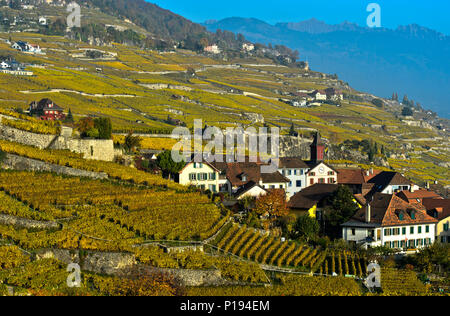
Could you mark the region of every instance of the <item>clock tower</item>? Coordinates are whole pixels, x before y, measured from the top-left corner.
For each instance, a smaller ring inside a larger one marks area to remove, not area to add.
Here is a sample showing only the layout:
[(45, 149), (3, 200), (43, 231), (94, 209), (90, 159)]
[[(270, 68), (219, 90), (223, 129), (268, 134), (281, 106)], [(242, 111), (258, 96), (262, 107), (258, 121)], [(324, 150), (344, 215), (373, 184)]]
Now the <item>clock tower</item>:
[(316, 132), (315, 136), (314, 134), (314, 139), (311, 145), (310, 144), (311, 152), (311, 161), (314, 163), (322, 162), (324, 159), (325, 145), (321, 140), (319, 132)]

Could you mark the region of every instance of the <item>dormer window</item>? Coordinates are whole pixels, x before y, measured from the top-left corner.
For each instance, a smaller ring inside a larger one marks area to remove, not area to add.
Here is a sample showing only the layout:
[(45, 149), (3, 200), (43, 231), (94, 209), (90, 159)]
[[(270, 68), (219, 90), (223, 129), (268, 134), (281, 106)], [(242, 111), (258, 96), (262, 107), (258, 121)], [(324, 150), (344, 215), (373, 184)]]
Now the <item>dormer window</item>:
[(398, 216), (400, 221), (403, 221), (404, 220), (404, 216), (403, 212), (400, 212)]

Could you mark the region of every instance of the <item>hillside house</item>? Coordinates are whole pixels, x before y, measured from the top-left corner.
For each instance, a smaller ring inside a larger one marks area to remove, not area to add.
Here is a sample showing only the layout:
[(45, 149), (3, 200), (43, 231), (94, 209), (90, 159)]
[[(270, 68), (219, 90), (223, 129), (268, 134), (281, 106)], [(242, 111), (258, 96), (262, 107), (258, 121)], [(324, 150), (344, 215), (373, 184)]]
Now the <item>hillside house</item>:
[(221, 52), (221, 51), (217, 45), (212, 45), (208, 46), (204, 48), (204, 52), (210, 53), (213, 54), (220, 54)]
[(442, 199), (442, 197), (438, 194), (432, 191), (424, 189), (418, 189), (417, 191), (413, 185), (408, 191), (404, 190), (404, 191), (397, 192), (396, 195), (404, 200), (409, 203), (413, 204), (417, 203), (422, 204), (424, 199)]
[(326, 101), (327, 99), (327, 93), (323, 90), (314, 90), (310, 95), (314, 100), (319, 101)]
[(401, 174), (397, 172), (383, 171), (373, 177), (367, 182), (373, 186), (371, 191), (371, 193), (375, 192), (379, 192), (385, 194), (394, 194), (394, 193), (406, 190), (407, 191), (411, 190), (411, 187), (417, 188), (411, 182), (411, 181), (406, 178)]
[(322, 140), (319, 133), (316, 133), (313, 141), (311, 145), (311, 160), (305, 163), (309, 166), (309, 170), (306, 175), (307, 186), (313, 185), (317, 183), (322, 183), (333, 184), (337, 183), (337, 178), (338, 172), (333, 168), (327, 164), (323, 162), (325, 155), (325, 144)]
[(230, 193), (230, 187), (226, 178), (222, 175), (221, 171), (211, 164), (206, 162), (201, 163), (193, 162), (188, 162), (185, 166), (179, 173), (178, 182), (183, 185), (192, 185), (197, 187), (203, 190), (209, 190), (214, 193), (223, 192)]
[(428, 215), (424, 207), (409, 203), (395, 195), (379, 193), (376, 193), (373, 197), (372, 201), (360, 209), (351, 220), (341, 225), (343, 239), (354, 245), (359, 245), (365, 248), (369, 248), (383, 246), (401, 251), (414, 250), (425, 247), (434, 243), (435, 239), (435, 231), (438, 220)]
[(308, 186), (306, 177), (309, 167), (304, 161), (298, 158), (280, 158), (278, 171), (290, 181), (287, 186), (286, 193), (289, 199), (295, 194)]
[(47, 19), (44, 17), (39, 17), (38, 23), (40, 24), (38, 25), (45, 26), (49, 23), (47, 23)]
[(435, 231), (436, 240), (442, 243), (450, 243), (450, 199), (423, 198), (422, 203), (426, 209), (428, 214), (437, 220), (438, 220)]
[(328, 100), (337, 101), (342, 101), (344, 98), (342, 91), (339, 90), (334, 88), (328, 88), (324, 90), (326, 91), (325, 92)]
[(255, 48), (255, 46), (251, 43), (246, 43), (242, 44), (242, 50), (247, 51), (245, 52), (250, 52), (254, 50)]
[(325, 199), (332, 194), (338, 189), (339, 185), (335, 184), (316, 184), (307, 187), (301, 191), (297, 193), (289, 200), (288, 205), (292, 213), (298, 216), (308, 215), (313, 218), (320, 219), (322, 218), (322, 212), (325, 205)]
[(263, 195), (267, 194), (268, 191), (260, 186), (260, 185), (252, 181), (250, 181), (235, 192), (234, 196), (237, 200), (241, 200), (247, 197), (252, 197), (257, 198)]
[(19, 41), (12, 44), (11, 47), (12, 48), (22, 52), (37, 53), (41, 53), (41, 49), (39, 45), (35, 44), (31, 44), (26, 42), (20, 41)]
[(28, 111), (29, 111), (30, 115), (34, 115), (38, 116), (43, 120), (64, 120), (65, 118), (64, 110), (53, 102), (51, 99), (45, 98), (38, 102), (34, 101), (30, 104)]

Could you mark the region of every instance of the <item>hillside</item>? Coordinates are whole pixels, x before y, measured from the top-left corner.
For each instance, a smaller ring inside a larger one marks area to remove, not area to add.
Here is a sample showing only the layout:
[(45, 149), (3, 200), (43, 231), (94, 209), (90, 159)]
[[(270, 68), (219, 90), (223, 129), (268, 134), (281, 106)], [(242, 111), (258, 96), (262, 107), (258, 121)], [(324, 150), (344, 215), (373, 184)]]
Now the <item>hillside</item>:
[[(408, 116), (402, 115), (403, 104), (354, 89), (336, 76), (309, 70), (306, 64), (290, 60), (293, 52), (282, 47), (255, 46), (255, 51), (245, 51), (235, 34), (219, 54), (203, 52), (203, 48), (190, 50), (181, 44), (185, 36), (202, 29), (182, 18), (141, 1), (133, 1), (128, 10), (127, 2), (89, 0), (90, 8), (85, 12), (88, 23), (67, 35), (53, 14), (62, 13), (65, 7), (43, 6), (52, 26), (32, 28), (38, 13), (2, 8), (1, 13), (24, 18), (23, 22), (11, 26), (15, 32), (0, 32), (0, 61), (25, 67), (0, 70), (0, 285), (0, 295), (172, 296), (193, 295), (293, 295), (371, 295), (363, 284), (372, 255), (370, 251), (355, 250), (327, 237), (316, 240), (282, 238), (281, 228), (252, 225), (225, 207), (221, 197), (191, 186), (185, 186), (139, 168), (139, 163), (151, 162), (132, 150), (115, 150), (109, 134), (105, 139), (82, 138), (79, 131), (24, 114), (31, 102), (47, 98), (74, 116), (75, 124), (86, 117), (111, 119), (114, 141), (124, 141), (124, 133), (140, 134), (144, 149), (169, 150), (176, 140), (168, 137), (174, 128), (181, 125), (192, 128), (195, 119), (201, 119), (204, 125), (221, 127), (279, 127), (285, 144), (309, 144), (312, 134), (319, 130), (328, 148), (327, 162), (335, 166), (359, 165), (367, 169), (375, 167), (400, 171), (419, 184), (435, 180), (443, 190), (450, 185), (448, 122), (429, 112), (416, 109)], [(385, 295), (432, 294), (419, 280), (415, 272), (392, 269), (383, 270), (389, 285), (379, 290)], [(296, 106), (302, 96), (331, 87), (343, 93), (343, 99), (310, 102)], [(78, 263), (82, 277), (78, 287), (71, 287), (66, 273), (70, 263)], [(97, 141), (110, 143), (111, 159), (93, 160)], [(159, 49), (142, 44), (155, 36), (178, 44)], [(28, 42), (35, 51), (19, 51), (10, 46), (19, 41)], [(55, 146), (60, 140), (65, 146), (75, 140), (76, 148)], [(112, 36), (106, 40), (98, 40), (104, 34)], [(226, 39), (231, 33), (218, 32)]]
[[(30, 33), (16, 33), (11, 35), (1, 33), (0, 56), (11, 56), (28, 65), (28, 69), (33, 71), (34, 75), (29, 77), (0, 74), (2, 85), (0, 93), (0, 105), (4, 108), (26, 108), (31, 101), (48, 97), (66, 110), (71, 109), (77, 119), (87, 115), (111, 117), (115, 132), (126, 132), (132, 129), (136, 132), (168, 133), (175, 127), (167, 120), (169, 116), (182, 121), (191, 127), (195, 118), (202, 118), (205, 124), (222, 127), (242, 125), (263, 126), (263, 121), (270, 126), (278, 126), (286, 134), (292, 123), (299, 132), (307, 137), (314, 130), (319, 130), (331, 143), (338, 144), (348, 139), (377, 141), (380, 146), (385, 146), (390, 155), (391, 166), (422, 182), (437, 180), (448, 185), (448, 134), (439, 128), (442, 124), (435, 116), (417, 112), (414, 119), (401, 117), (402, 106), (386, 99), (384, 108), (380, 108), (371, 103), (373, 96), (356, 91), (334, 77), (290, 67), (274, 64), (272, 60), (248, 56), (226, 61), (185, 50), (180, 50), (162, 53), (119, 44), (106, 47), (98, 47), (57, 36), (46, 36)], [(296, 91), (320, 89), (334, 87), (343, 89), (347, 97), (340, 106), (325, 104), (321, 106), (297, 108), (285, 103), (296, 98)], [(39, 44), (46, 55), (20, 54), (4, 42), (10, 37), (14, 41), (22, 40)], [(83, 54), (87, 50), (99, 50), (104, 52), (102, 58), (92, 59)], [(187, 69), (195, 70), (195, 76), (187, 75)], [(258, 122), (254, 121), (256, 115), (260, 115)], [(428, 125), (419, 121), (429, 121)]]

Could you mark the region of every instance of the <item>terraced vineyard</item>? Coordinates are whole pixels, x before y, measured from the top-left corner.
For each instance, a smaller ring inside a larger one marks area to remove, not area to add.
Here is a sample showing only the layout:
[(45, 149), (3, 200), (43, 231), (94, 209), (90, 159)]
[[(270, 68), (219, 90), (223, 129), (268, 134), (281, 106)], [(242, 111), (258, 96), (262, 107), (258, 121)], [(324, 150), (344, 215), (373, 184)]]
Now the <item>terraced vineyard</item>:
[(220, 233), (212, 243), (215, 246), (222, 252), (228, 254), (232, 254), (247, 260), (255, 261), (261, 264), (280, 267), (301, 268), (302, 270), (315, 272), (320, 268), (325, 261), (327, 252), (320, 249), (313, 249), (308, 246), (287, 241), (281, 241), (281, 239), (270, 235), (264, 234), (251, 228), (247, 228), (246, 225), (241, 226), (230, 222), (224, 227)]
[[(151, 189), (140, 186), (126, 185), (115, 182), (83, 179), (25, 172), (0, 172), (0, 187), (2, 191), (0, 197), (6, 202), (0, 211), (13, 215), (39, 219), (53, 219), (72, 218), (76, 220), (66, 222), (66, 227), (75, 231), (98, 239), (117, 240), (133, 238), (150, 239), (178, 239), (183, 240), (204, 239), (214, 234), (223, 224), (227, 219), (216, 206), (210, 202), (206, 196), (198, 193), (178, 193), (172, 190), (162, 189)], [(11, 197), (23, 202), (21, 206), (19, 202), (11, 201)]]

